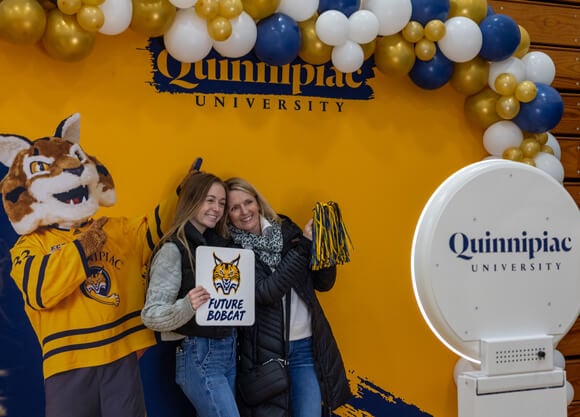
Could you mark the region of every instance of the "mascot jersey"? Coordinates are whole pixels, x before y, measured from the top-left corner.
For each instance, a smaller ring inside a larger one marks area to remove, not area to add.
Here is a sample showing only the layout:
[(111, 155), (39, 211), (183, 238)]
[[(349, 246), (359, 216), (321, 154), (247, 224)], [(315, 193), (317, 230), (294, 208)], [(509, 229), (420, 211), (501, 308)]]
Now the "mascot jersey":
[(14, 230), (21, 236), (11, 250), (12, 262), (11, 275), (22, 293), (26, 312), (39, 340), (43, 354), (44, 379), (67, 370), (104, 365), (155, 344), (154, 334), (142, 325), (140, 311), (144, 303), (146, 266), (152, 250), (172, 217), (178, 194), (174, 192), (152, 214), (133, 218), (118, 217), (92, 220), (99, 208), (113, 205), (117, 198), (112, 178), (105, 166), (80, 147), (80, 115), (76, 113), (61, 122), (53, 136), (31, 140), (19, 135), (0, 135), (0, 161), (10, 169), (0, 183), (3, 206)]
[(110, 218), (103, 228), (107, 236), (106, 242), (99, 252), (87, 258), (76, 237), (83, 229), (61, 230), (56, 227), (46, 227), (34, 233), (20, 237), (11, 250), (12, 260), (12, 275), (23, 295), (26, 312), (39, 340), (43, 354), (44, 378), (67, 370), (110, 363), (130, 353), (153, 345), (155, 341), (154, 334), (141, 323), (140, 314), (145, 294), (145, 267), (151, 251), (146, 238), (148, 228), (147, 219)]

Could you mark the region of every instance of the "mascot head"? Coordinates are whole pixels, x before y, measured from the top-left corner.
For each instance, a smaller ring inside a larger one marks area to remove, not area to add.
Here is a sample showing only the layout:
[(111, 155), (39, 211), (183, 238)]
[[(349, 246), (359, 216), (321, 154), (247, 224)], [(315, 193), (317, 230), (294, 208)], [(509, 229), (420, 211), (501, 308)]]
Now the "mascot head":
[(80, 136), (80, 116), (77, 112), (61, 122), (53, 136), (40, 138), (33, 141), (21, 136), (15, 135), (0, 134), (0, 161), (10, 169), (0, 183), (0, 190), (5, 211), (16, 232), (21, 235), (30, 233), (39, 227), (51, 225), (66, 228), (70, 228), (83, 223), (96, 213), (100, 206), (111, 206), (117, 201), (113, 180), (106, 168), (95, 158), (85, 153), (79, 144)]

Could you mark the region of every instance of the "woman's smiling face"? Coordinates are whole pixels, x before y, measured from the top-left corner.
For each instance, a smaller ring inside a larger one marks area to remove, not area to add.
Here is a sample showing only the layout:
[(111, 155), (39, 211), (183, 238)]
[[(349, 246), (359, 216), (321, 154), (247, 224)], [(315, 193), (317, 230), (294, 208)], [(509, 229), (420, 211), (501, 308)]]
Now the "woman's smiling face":
[(258, 235), (261, 235), (260, 211), (261, 212), (258, 202), (252, 194), (239, 190), (233, 190), (228, 192), (228, 206), (227, 213), (230, 223), (239, 229), (248, 232)]

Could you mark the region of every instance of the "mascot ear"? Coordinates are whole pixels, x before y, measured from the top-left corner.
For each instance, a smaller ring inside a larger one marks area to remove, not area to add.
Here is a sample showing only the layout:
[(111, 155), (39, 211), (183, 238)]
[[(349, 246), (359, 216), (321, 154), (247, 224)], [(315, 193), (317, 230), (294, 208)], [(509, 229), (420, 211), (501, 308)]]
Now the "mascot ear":
[(80, 113), (75, 113), (61, 121), (56, 130), (54, 136), (60, 138), (64, 139), (72, 143), (78, 144), (80, 141)]
[(0, 134), (0, 162), (8, 167), (11, 167), (16, 156), (20, 151), (27, 149), (31, 147), (31, 141), (23, 136), (13, 135), (6, 135)]

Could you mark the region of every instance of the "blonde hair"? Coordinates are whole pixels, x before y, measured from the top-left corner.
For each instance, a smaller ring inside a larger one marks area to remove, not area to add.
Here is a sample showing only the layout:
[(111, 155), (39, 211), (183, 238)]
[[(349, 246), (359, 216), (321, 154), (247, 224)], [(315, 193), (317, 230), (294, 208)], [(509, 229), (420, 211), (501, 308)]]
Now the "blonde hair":
[[(276, 212), (258, 190), (250, 183), (246, 180), (239, 177), (233, 177), (224, 181), (227, 194), (231, 191), (240, 191), (245, 192), (253, 196), (257, 200), (261, 215), (270, 220), (281, 223), (281, 219)], [(228, 223), (228, 214), (226, 209), (226, 214), (224, 217), (224, 223)], [(226, 228), (224, 228), (225, 232), (228, 233)]]

